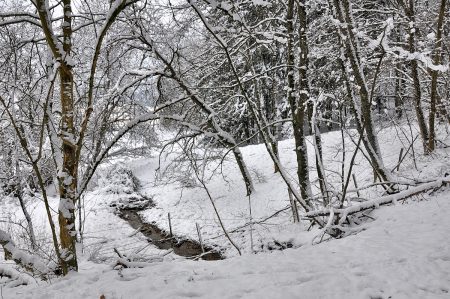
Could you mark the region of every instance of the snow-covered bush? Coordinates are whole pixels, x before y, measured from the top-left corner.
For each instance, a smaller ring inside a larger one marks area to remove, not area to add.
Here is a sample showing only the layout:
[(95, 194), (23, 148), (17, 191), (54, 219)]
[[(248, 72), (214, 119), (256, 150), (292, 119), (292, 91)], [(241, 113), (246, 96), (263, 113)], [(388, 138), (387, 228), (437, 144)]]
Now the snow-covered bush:
[(139, 181), (134, 175), (129, 167), (121, 163), (118, 163), (106, 169), (100, 176), (98, 183), (98, 187), (101, 192), (105, 194), (132, 194), (137, 192), (140, 187)]
[(117, 163), (100, 174), (100, 177), (98, 181), (98, 190), (100, 194), (111, 198), (110, 206), (120, 208), (144, 208), (150, 204), (150, 199), (140, 194), (139, 190), (141, 186), (139, 181), (128, 166), (122, 163)]

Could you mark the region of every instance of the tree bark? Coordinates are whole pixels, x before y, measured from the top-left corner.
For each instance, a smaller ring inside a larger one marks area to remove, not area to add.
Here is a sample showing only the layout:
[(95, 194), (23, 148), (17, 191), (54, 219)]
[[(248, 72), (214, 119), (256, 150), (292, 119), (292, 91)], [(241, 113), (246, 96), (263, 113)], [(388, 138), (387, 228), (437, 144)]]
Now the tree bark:
[[(294, 72), (295, 59), (294, 48), (294, 10), (295, 0), (289, 0), (288, 3), (286, 21), (286, 26), (288, 39), (287, 48), (287, 97), (290, 105), (293, 121), (293, 129), (295, 144), (295, 149), (297, 160), (297, 172), (300, 188), (300, 193), (303, 199), (307, 202), (311, 199), (311, 189), (309, 177), (308, 160), (307, 148), (305, 140), (305, 134), (304, 130), (305, 120), (305, 114), (306, 102), (309, 96), (307, 88), (305, 88), (305, 81), (307, 86), (306, 69), (302, 70), (301, 66), (299, 71), (300, 77), (299, 91), (296, 91)], [(304, 57), (303, 59), (303, 64), (306, 57), (307, 59), (307, 52), (299, 54)]]
[[(413, 80), (413, 88), (414, 106), (418, 123), (420, 133), (424, 150), (424, 154), (429, 152), (428, 143), (428, 129), (425, 120), (423, 110), (421, 105), (422, 99), (421, 87), (418, 69), (418, 63), (416, 59), (411, 59), (411, 76)], [(409, 25), (408, 40), (409, 52), (412, 54), (416, 52), (416, 43), (415, 39), (416, 35), (415, 16), (414, 0), (409, 0), (408, 5), (404, 5), (406, 15), (410, 21)]]
[[(347, 0), (333, 0), (333, 4), (335, 11), (335, 16), (341, 24), (339, 28), (340, 40), (342, 47), (343, 57), (348, 61), (349, 70), (343, 60), (341, 65), (347, 82), (347, 89), (352, 99), (351, 104), (351, 109), (355, 115), (358, 132), (365, 135), (363, 138), (363, 143), (369, 155), (371, 163), (375, 173), (384, 181), (390, 181), (389, 175), (384, 167), (377, 138), (374, 130), (374, 126), (372, 118), (371, 105), (371, 98), (367, 84), (365, 75), (360, 63), (359, 45), (355, 35), (350, 2)], [(351, 86), (350, 73), (355, 79), (355, 88), (359, 97), (358, 102)]]
[[(404, 76), (401, 70), (402, 70), (403, 66), (402, 63), (399, 62), (395, 64), (395, 88), (394, 101), (395, 111), (397, 118), (401, 118), (403, 114), (403, 96), (402, 91), (404, 87)], [(400, 43), (400, 38), (401, 30), (399, 27), (395, 32), (396, 43)]]
[(76, 156), (76, 144), (74, 126), (74, 117), (73, 78), (72, 67), (69, 60), (71, 53), (72, 41), (71, 14), (71, 0), (64, 0), (64, 16), (62, 28), (63, 30), (63, 55), (59, 72), (60, 84), (61, 120), (60, 134), (62, 142), (62, 152), (63, 160), (61, 172), (58, 177), (60, 198), (58, 221), (59, 219), (61, 253), (62, 263), (61, 267), (64, 275), (73, 270), (77, 272), (78, 268), (76, 250), (75, 206), (78, 172), (78, 164)]
[[(428, 149), (431, 153), (435, 148), (435, 129), (436, 105), (438, 101), (438, 92), (437, 88), (438, 82), (438, 70), (431, 70), (431, 87), (430, 102), (429, 125), (429, 130)], [(445, 14), (445, 8), (447, 0), (441, 0), (438, 17), (436, 32), (437, 32), (436, 37), (435, 47), (433, 57), (433, 63), (436, 67), (441, 63), (442, 37), (443, 26)]]

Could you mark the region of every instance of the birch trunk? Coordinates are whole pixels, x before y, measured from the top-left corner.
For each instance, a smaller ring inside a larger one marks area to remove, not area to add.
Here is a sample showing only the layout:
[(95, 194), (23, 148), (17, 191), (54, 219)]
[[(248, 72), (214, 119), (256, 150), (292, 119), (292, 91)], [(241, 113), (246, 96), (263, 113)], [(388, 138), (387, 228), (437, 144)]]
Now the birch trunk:
[(61, 126), (60, 131), (62, 143), (62, 172), (58, 176), (60, 199), (58, 221), (59, 219), (61, 253), (62, 263), (61, 267), (64, 275), (73, 270), (78, 271), (76, 248), (75, 206), (78, 174), (77, 170), (78, 166), (76, 154), (76, 146), (74, 126), (74, 110), (73, 79), (72, 66), (68, 61), (71, 53), (72, 41), (71, 14), (71, 0), (64, 0), (64, 16), (62, 28), (63, 30), (63, 46), (64, 56), (59, 70), (60, 84), (61, 120)]

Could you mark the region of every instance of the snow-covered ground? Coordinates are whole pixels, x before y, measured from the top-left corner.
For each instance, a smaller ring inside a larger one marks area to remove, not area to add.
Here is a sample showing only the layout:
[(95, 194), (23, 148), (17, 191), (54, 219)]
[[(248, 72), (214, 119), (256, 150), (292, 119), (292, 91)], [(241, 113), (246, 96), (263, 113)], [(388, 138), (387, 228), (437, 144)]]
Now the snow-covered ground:
[[(31, 287), (23, 287), (3, 289), (3, 298), (99, 298), (103, 294), (107, 299), (132, 298), (183, 298), (188, 297), (211, 298), (450, 298), (450, 192), (447, 190), (425, 201), (417, 202), (383, 208), (373, 213), (377, 219), (366, 226), (364, 231), (352, 236), (315, 245), (306, 245), (300, 248), (232, 258), (227, 260), (213, 262), (199, 261), (167, 261), (153, 263), (142, 269), (125, 269), (120, 273), (110, 267), (83, 262), (80, 272), (54, 282)], [(303, 234), (303, 238), (311, 238), (313, 233)]]
[[(238, 254), (224, 236), (206, 192), (192, 177), (186, 182), (187, 175), (182, 172), (179, 178), (164, 184), (165, 180), (156, 180), (154, 170), (158, 168), (158, 158), (149, 159), (129, 162), (138, 178), (143, 182), (143, 192), (152, 197), (156, 204), (155, 208), (142, 212), (143, 216), (149, 221), (155, 222), (162, 228), (168, 229), (167, 213), (171, 214), (173, 230), (176, 234), (188, 236), (197, 240), (196, 222), (201, 228), (203, 241), (212, 245), (220, 243), (228, 257)], [(287, 209), (263, 224), (250, 226), (249, 201), (245, 194), (245, 189), (235, 161), (230, 159), (218, 167), (221, 160), (212, 161), (208, 173), (215, 172), (210, 179), (206, 181), (206, 185), (214, 200), (224, 224), (228, 230), (240, 229), (238, 233), (232, 235), (243, 252), (263, 251), (268, 247), (275, 247), (274, 243), (290, 243), (297, 247), (303, 245), (306, 241), (299, 236), (306, 227), (292, 224), (291, 210)], [(252, 174), (256, 190), (250, 198), (253, 222), (258, 222), (289, 206), (289, 199), (286, 185), (279, 174), (273, 172), (273, 164), (263, 145), (252, 145), (241, 149)], [(450, 170), (450, 155), (448, 149), (440, 149), (432, 156), (423, 156), (420, 142), (417, 138), (414, 145), (414, 161), (411, 149), (399, 168), (399, 172), (395, 171), (393, 177), (402, 181), (427, 180), (442, 177)], [(342, 144), (341, 133), (336, 131), (323, 134), (324, 163), (328, 182), (335, 192), (341, 191)], [(385, 128), (379, 132), (379, 140), (384, 162), (388, 171), (396, 167), (401, 147), (406, 152), (409, 146), (407, 138), (412, 141), (415, 136), (411, 137), (407, 126)], [(353, 168), (359, 188), (373, 184), (373, 174), (370, 166), (362, 154), (357, 154)], [(280, 159), (294, 180), (296, 180), (296, 159), (292, 139), (279, 142)], [(312, 142), (308, 137), (309, 166), (312, 170), (309, 175), (313, 183), (313, 193), (319, 193)], [(346, 172), (356, 146), (347, 135), (345, 141), (345, 166)], [(359, 193), (364, 199), (372, 199), (382, 194), (382, 187), (364, 189)], [(166, 162), (163, 155), (161, 169), (171, 162), (170, 156)], [(450, 140), (449, 136), (444, 131), (442, 136)], [(348, 196), (356, 196), (356, 192), (350, 192)], [(353, 180), (348, 189), (354, 189)], [(253, 236), (253, 249), (250, 241)], [(357, 137), (353, 137), (353, 141), (357, 142)], [(302, 224), (308, 226), (307, 222)]]
[[(108, 184), (108, 179), (99, 179), (99, 185), (84, 196), (85, 212), (84, 245), (80, 256), (80, 272), (50, 282), (32, 281), (29, 286), (2, 287), (3, 298), (99, 298), (103, 293), (106, 298), (167, 298), (190, 297), (219, 298), (450, 298), (450, 187), (445, 187), (435, 193), (416, 196), (394, 206), (383, 207), (370, 214), (374, 220), (361, 225), (362, 232), (337, 240), (331, 239), (312, 246), (312, 241), (320, 232), (316, 229), (307, 232), (308, 222), (293, 225), (286, 186), (279, 175), (273, 173), (273, 165), (262, 145), (243, 147), (244, 157), (251, 171), (256, 190), (249, 201), (237, 167), (230, 155), (219, 168), (220, 159), (213, 160), (205, 172), (205, 183), (233, 240), (244, 254), (240, 256), (223, 234), (206, 192), (192, 175), (180, 168), (167, 177), (155, 172), (159, 165), (157, 155), (147, 159), (125, 160), (120, 162), (132, 170), (142, 185), (140, 192), (152, 198), (156, 206), (141, 213), (146, 220), (168, 230), (167, 213), (171, 214), (174, 235), (197, 239), (196, 223), (199, 225), (204, 242), (221, 250), (228, 259), (214, 262), (190, 261), (151, 246), (144, 237), (116, 215), (109, 204), (121, 196), (105, 193), (104, 184)], [(402, 181), (427, 180), (443, 177), (450, 169), (450, 152), (448, 148), (439, 149), (431, 156), (422, 156), (419, 143), (416, 139), (414, 157), (411, 150), (394, 176)], [(341, 185), (342, 142), (340, 132), (331, 132), (323, 135), (324, 147), (324, 162), (329, 183), (338, 193)], [(408, 149), (407, 138), (413, 140), (408, 128), (400, 126), (384, 129), (379, 132), (380, 144), (386, 168), (390, 170), (396, 166), (400, 148)], [(112, 270), (112, 266), (117, 258), (114, 248), (129, 257), (150, 259), (154, 261), (141, 269)], [(38, 239), (45, 243), (48, 238), (43, 203), (33, 202), (28, 206), (35, 220)], [(295, 179), (295, 156), (292, 139), (279, 142), (281, 162)], [(363, 156), (358, 154), (353, 169), (360, 187), (372, 184), (373, 174)], [(1, 202), (4, 208), (0, 213), (2, 219), (20, 221), (21, 216), (17, 202)], [(382, 195), (382, 187), (361, 190), (361, 198), (372, 199)], [(353, 153), (355, 145), (346, 137), (346, 169)], [(161, 169), (165, 170), (172, 161), (180, 158), (175, 154), (161, 157)], [(293, 248), (280, 251), (269, 250), (289, 243)], [(312, 169), (314, 165), (313, 145), (308, 144)], [(449, 143), (449, 135), (444, 130), (440, 136), (444, 142)], [(56, 196), (51, 202), (56, 211), (58, 202)], [(268, 221), (257, 223), (283, 209)], [(310, 177), (316, 186), (316, 177), (313, 170)], [(104, 176), (111, 170), (105, 166), (102, 171)], [(2, 229), (8, 229), (5, 223), (0, 222)], [(248, 213), (251, 204), (252, 220)], [(251, 220), (256, 224), (248, 225)], [(318, 192), (315, 185), (313, 192)]]

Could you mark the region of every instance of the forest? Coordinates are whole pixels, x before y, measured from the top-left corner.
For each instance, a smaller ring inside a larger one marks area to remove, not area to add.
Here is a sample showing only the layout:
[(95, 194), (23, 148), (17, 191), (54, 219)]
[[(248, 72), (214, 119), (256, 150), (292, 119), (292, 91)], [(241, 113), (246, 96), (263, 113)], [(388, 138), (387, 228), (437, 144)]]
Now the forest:
[(0, 6), (0, 276), (1, 298), (400, 298), (448, 298), (450, 291), (450, 52), (450, 1), (442, 0), (2, 0)]

